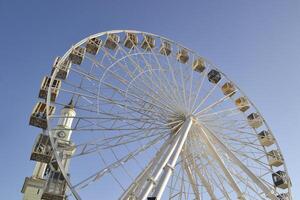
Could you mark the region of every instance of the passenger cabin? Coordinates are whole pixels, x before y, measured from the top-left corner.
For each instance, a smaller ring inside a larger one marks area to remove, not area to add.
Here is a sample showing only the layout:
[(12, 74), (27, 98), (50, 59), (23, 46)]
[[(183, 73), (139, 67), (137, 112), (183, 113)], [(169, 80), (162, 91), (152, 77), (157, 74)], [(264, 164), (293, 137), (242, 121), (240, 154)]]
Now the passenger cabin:
[(236, 106), (240, 109), (239, 110), (243, 112), (247, 111), (250, 107), (250, 105), (246, 97), (241, 97), (235, 100), (235, 102)]
[(141, 45), (141, 48), (146, 50), (149, 51), (153, 48), (155, 47), (155, 40), (152, 36), (148, 35), (144, 35), (144, 38)]
[[(44, 77), (42, 82), (41, 85), (39, 93), (39, 98), (46, 99), (47, 99), (48, 90), (51, 80), (51, 78), (46, 76), (47, 77)], [(54, 103), (58, 95), (60, 87), (61, 87), (61, 80), (55, 79), (54, 79), (52, 83), (50, 99)]]
[(97, 54), (101, 46), (102, 42), (102, 40), (98, 38), (91, 38), (87, 41), (86, 46), (86, 52), (90, 54), (95, 55)]
[(280, 166), (284, 163), (283, 158), (281, 154), (278, 150), (270, 150), (272, 151), (268, 152), (268, 156), (269, 164), (272, 166), (276, 166), (276, 167)]
[(52, 159), (53, 155), (53, 153), (49, 136), (44, 134), (40, 134), (36, 139), (31, 155), (30, 160), (33, 160), (39, 162), (46, 163), (50, 163)]
[(179, 53), (178, 51), (176, 58), (177, 56), (177, 59), (179, 62), (184, 64), (188, 62), (189, 58), (188, 51), (185, 49), (181, 49), (180, 51), (179, 49)]
[(260, 115), (256, 113), (250, 113), (252, 114), (248, 115), (247, 120), (248, 120), (248, 124), (253, 128), (257, 128), (261, 126), (263, 123), (263, 121)]
[(61, 172), (57, 171), (51, 171), (49, 175), (48, 181), (45, 188), (41, 199), (44, 200), (65, 200), (66, 196), (65, 197), (66, 185), (66, 181)]
[(288, 194), (287, 193), (283, 193), (278, 195), (277, 196), (278, 200), (289, 200), (290, 199)]
[(165, 42), (162, 42), (160, 49), (160, 54), (167, 56), (169, 56), (171, 53), (171, 44), (169, 42), (163, 41)]
[(69, 59), (71, 62), (72, 63), (78, 65), (80, 65), (82, 62), (83, 61), (86, 50), (86, 49), (80, 46), (79, 46), (75, 48), (74, 48), (69, 55)]
[(205, 70), (206, 66), (205, 68), (205, 63), (203, 59), (201, 58), (199, 58), (194, 61), (192, 67), (193, 65), (193, 70), (197, 72), (201, 73)]
[(56, 67), (57, 68), (58, 68), (58, 71), (56, 75), (56, 78), (64, 80), (66, 79), (69, 73), (70, 68), (71, 66), (71, 62), (67, 59), (65, 60), (58, 66), (58, 64), (61, 58), (59, 57), (57, 57), (54, 62), (53, 67), (51, 74), (52, 75)]
[[(34, 108), (31, 115), (29, 124), (33, 126), (38, 127), (43, 129), (47, 129), (47, 119), (46, 103), (40, 102), (38, 102)], [(49, 116), (51, 116), (53, 114), (55, 109), (54, 106), (49, 106)]]
[(277, 172), (272, 174), (272, 178), (275, 186), (281, 188), (281, 189), (285, 189), (288, 188), (289, 183), (290, 185), (290, 180), (286, 173), (287, 172), (281, 171), (280, 170), (278, 171)]
[(220, 72), (219, 72), (216, 70), (213, 69), (207, 74), (209, 82), (216, 84), (221, 80), (221, 76)]
[(114, 50), (117, 48), (118, 44), (120, 41), (120, 37), (116, 34), (110, 33), (112, 34), (108, 34), (107, 36), (107, 40), (106, 38), (105, 44), (104, 46), (109, 49)]
[(136, 34), (135, 33), (131, 33), (127, 32), (126, 35), (124, 43), (124, 46), (130, 49), (137, 45), (138, 43), (138, 38)]
[(234, 95), (235, 94), (235, 90), (236, 90), (234, 86), (231, 82), (226, 82), (221, 88), (224, 95), (226, 96), (228, 95), (230, 97)]
[(265, 146), (269, 146), (275, 143), (275, 140), (273, 136), (269, 131), (264, 130), (262, 131), (258, 134), (258, 138), (261, 144), (261, 145)]

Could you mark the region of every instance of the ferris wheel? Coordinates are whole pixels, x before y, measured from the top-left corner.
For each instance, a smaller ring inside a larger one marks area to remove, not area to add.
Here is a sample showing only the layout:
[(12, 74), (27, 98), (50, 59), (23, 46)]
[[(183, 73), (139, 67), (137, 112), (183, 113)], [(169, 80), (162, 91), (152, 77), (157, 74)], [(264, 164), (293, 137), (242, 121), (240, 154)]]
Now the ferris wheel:
[(41, 99), (34, 108), (29, 123), (44, 130), (35, 141), (31, 159), (37, 161), (34, 177), (27, 178), (22, 190), (25, 194), (31, 179), (42, 180), (39, 186), (42, 191), (38, 199), (108, 199), (131, 200), (177, 199), (196, 200), (230, 200), (234, 199), (245, 200), (267, 199), (276, 200), (292, 200), (291, 191), (291, 183), (283, 157), (275, 137), (264, 119), (250, 99), (223, 72), (210, 62), (193, 51), (172, 40), (154, 34), (130, 30), (119, 30), (99, 33), (85, 38), (73, 46), (62, 56), (55, 60), (51, 74), (43, 79), (39, 95)]

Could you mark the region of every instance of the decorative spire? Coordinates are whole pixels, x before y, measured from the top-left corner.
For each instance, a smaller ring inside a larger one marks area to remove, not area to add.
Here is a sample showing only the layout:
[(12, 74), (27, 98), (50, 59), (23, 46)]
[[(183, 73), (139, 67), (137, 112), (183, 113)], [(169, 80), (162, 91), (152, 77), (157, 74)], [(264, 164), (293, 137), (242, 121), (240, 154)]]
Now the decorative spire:
[(69, 103), (69, 104), (64, 107), (65, 108), (74, 109), (73, 98), (72, 98)]

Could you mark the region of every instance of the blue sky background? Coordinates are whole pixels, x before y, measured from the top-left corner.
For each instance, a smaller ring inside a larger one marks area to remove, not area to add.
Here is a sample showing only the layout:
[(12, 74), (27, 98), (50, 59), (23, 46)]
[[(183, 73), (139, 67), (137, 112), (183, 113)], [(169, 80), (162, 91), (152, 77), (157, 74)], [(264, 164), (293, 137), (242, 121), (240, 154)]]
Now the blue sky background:
[(31, 176), (34, 164), (29, 158), (35, 136), (39, 133), (39, 129), (28, 126), (29, 116), (33, 107), (37, 100), (37, 95), (42, 77), (50, 72), (53, 60), (57, 55), (61, 55), (74, 43), (91, 34), (112, 29), (133, 29), (151, 32), (162, 35), (179, 42), (196, 51), (216, 64), (225, 73), (241, 87), (257, 106), (271, 127), (279, 143), (285, 158), (293, 184), (293, 193), (294, 199), (300, 199), (300, 144), (300, 86), (299, 82), (300, 70), (300, 1), (294, 0), (225, 0), (187, 0), (183, 1), (173, 0), (154, 0), (150, 1), (134, 0), (106, 0), (92, 0), (88, 1), (72, 0), (32, 1), (0, 0), (0, 107), (0, 132), (1, 136), (0, 145), (0, 193), (1, 199), (16, 200), (21, 198), (20, 192), (25, 176)]

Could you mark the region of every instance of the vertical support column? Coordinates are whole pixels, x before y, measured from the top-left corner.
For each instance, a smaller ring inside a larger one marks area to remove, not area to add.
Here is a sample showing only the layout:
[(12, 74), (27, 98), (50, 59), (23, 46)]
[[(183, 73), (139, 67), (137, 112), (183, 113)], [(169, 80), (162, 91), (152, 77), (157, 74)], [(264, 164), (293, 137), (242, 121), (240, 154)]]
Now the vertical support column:
[(179, 141), (174, 150), (170, 159), (164, 167), (164, 169), (163, 167), (164, 172), (160, 178), (160, 179), (155, 189), (154, 194), (153, 196), (158, 200), (160, 200), (165, 189), (167, 185), (169, 179), (172, 174), (173, 169), (175, 168), (176, 163), (184, 145), (189, 132), (193, 122), (193, 118), (190, 116), (189, 116), (184, 123), (179, 133), (181, 136)]
[(179, 141), (181, 137), (179, 136), (181, 136), (180, 131), (177, 135), (173, 136), (172, 137), (173, 140), (172, 141), (168, 146), (162, 147), (166, 149), (167, 149), (164, 156), (159, 162), (154, 170), (154, 171), (147, 179), (147, 183), (145, 187), (143, 189), (138, 199), (142, 200), (146, 198), (150, 193), (157, 181), (162, 172), (164, 167), (170, 158), (174, 151), (176, 146)]
[(137, 176), (133, 182), (120, 197), (119, 200), (128, 200), (128, 199), (133, 197), (133, 196), (137, 197), (137, 194), (138, 196), (140, 190), (145, 186), (147, 179), (147, 178), (151, 172), (155, 169), (156, 164), (161, 160), (161, 158), (166, 151), (172, 141), (172, 137), (169, 137), (161, 147), (154, 157), (149, 163), (147, 167)]

